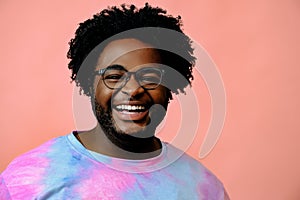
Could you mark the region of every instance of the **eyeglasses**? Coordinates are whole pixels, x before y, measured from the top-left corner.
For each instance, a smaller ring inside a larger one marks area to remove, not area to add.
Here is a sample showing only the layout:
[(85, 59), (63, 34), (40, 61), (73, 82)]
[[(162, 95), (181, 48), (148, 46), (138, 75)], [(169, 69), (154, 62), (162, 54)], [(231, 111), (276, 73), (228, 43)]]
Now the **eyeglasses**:
[(151, 90), (156, 88), (161, 84), (163, 75), (164, 74), (164, 70), (159, 68), (143, 68), (138, 70), (134, 72), (130, 72), (126, 70), (123, 66), (119, 65), (113, 65), (106, 68), (96, 71), (96, 75), (101, 75), (104, 83), (109, 89), (119, 89), (125, 86), (130, 79), (132, 75), (133, 75), (135, 79), (141, 87), (147, 90)]

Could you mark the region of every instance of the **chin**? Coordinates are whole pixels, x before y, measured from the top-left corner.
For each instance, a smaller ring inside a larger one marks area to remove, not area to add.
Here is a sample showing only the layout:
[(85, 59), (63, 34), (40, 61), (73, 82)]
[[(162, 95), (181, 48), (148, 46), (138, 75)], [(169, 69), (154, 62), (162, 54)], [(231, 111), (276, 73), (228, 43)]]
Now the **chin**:
[(115, 127), (115, 131), (116, 129), (118, 133), (119, 132), (123, 134), (130, 135), (139, 138), (145, 138), (153, 136), (155, 132), (155, 128), (154, 130), (148, 125), (146, 123), (142, 124), (135, 123), (131, 121), (132, 122), (122, 122), (114, 125)]

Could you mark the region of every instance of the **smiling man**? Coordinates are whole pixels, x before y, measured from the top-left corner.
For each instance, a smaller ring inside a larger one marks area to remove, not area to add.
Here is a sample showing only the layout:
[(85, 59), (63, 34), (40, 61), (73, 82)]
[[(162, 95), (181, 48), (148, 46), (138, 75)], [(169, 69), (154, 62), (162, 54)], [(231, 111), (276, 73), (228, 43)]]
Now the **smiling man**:
[[(90, 97), (93, 110), (98, 123), (95, 128), (85, 131), (74, 131), (68, 135), (56, 138), (25, 154), (15, 159), (0, 176), (0, 199), (152, 199), (199, 199), (216, 200), (229, 199), (221, 182), (207, 169), (200, 163), (172, 145), (164, 142), (155, 136), (156, 128), (164, 118), (172, 95), (184, 92), (184, 88), (190, 84), (193, 78), (192, 71), (195, 61), (190, 39), (182, 33), (180, 16), (176, 18), (166, 14), (164, 10), (147, 5), (139, 10), (133, 5), (106, 9), (80, 25), (76, 32), (75, 38), (70, 41), (70, 49), (67, 57), (71, 59), (69, 67), (72, 71), (72, 78), (81, 89), (81, 93)], [(184, 36), (175, 39), (169, 34), (165, 35), (165, 30), (171, 30)]]
[[(149, 45), (138, 40), (130, 38), (131, 39), (121, 39), (111, 42), (104, 48), (97, 61), (96, 75), (94, 83), (95, 93), (95, 114), (99, 122), (100, 127), (93, 130), (78, 134), (78, 137), (87, 148), (108, 155), (116, 157), (125, 157), (123, 149), (128, 157), (131, 152), (140, 153), (155, 152), (161, 150), (161, 143), (154, 135), (157, 126), (163, 118), (165, 113), (157, 109), (157, 105), (162, 106), (164, 111), (167, 109), (169, 94), (168, 90), (162, 83), (164, 70), (159, 64), (161, 60), (159, 52)], [(133, 154), (131, 160), (138, 156), (150, 156), (146, 154)]]

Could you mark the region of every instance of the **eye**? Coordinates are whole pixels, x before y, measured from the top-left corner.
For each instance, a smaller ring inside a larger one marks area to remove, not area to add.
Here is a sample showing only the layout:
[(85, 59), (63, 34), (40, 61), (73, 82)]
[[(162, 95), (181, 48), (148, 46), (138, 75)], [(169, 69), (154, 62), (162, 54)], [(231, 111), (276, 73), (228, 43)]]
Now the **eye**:
[(140, 77), (140, 81), (141, 81), (145, 84), (158, 84), (160, 81), (160, 77), (156, 75), (152, 74), (154, 75), (142, 75), (144, 76)]
[(161, 81), (161, 75), (162, 75), (160, 70), (155, 68), (146, 68), (141, 70), (137, 73), (137, 77), (142, 85), (157, 84), (159, 84)]
[(117, 82), (122, 80), (126, 77), (124, 77), (125, 72), (123, 70), (109, 69), (104, 73), (103, 77), (105, 81), (113, 82)]
[(106, 75), (104, 78), (104, 79), (109, 80), (117, 80), (121, 79), (123, 75), (117, 74), (109, 74), (111, 75)]

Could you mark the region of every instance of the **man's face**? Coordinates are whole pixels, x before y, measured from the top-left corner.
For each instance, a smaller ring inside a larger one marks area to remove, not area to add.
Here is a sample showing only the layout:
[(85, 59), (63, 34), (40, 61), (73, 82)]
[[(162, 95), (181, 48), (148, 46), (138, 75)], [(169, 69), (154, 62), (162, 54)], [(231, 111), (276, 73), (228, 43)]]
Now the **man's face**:
[[(142, 87), (136, 79), (137, 76), (131, 75), (124, 86), (116, 89), (109, 88), (105, 84), (101, 75), (97, 75), (94, 83), (95, 91), (95, 106), (97, 118), (104, 132), (110, 131), (108, 129), (113, 129), (114, 134), (131, 135), (135, 137), (148, 137), (154, 134), (155, 129), (164, 117), (168, 102), (167, 88), (161, 85), (149, 90)], [(147, 44), (135, 39), (120, 39), (109, 43), (104, 49), (99, 57), (96, 70), (117, 67), (117, 69), (124, 68), (124, 71), (135, 72), (150, 68), (154, 68), (159, 69), (160, 55)], [(118, 87), (118, 83), (116, 83), (116, 87)]]

